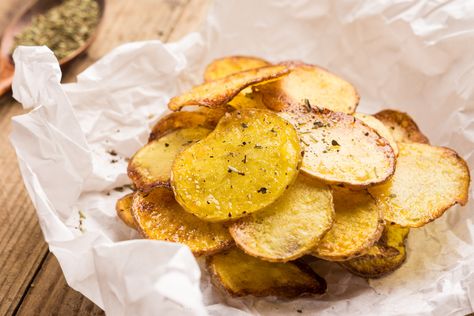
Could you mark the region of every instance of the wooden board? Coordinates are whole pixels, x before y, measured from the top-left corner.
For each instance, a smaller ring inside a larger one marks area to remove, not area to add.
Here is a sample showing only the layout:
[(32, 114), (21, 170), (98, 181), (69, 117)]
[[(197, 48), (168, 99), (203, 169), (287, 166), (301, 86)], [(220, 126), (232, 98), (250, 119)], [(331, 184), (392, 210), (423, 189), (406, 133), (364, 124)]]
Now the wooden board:
[[(45, 314), (68, 315), (98, 315), (103, 313), (100, 309), (79, 293), (70, 288), (66, 283), (56, 259), (49, 252), (43, 238), (34, 209), (27, 194), (20, 176), (15, 154), (8, 140), (11, 129), (11, 117), (26, 112), (8, 94), (0, 98), (0, 173), (0, 246), (0, 315), (18, 314), (23, 315)], [(64, 70), (63, 80), (67, 82), (73, 81), (77, 74), (118, 45), (125, 42), (151, 39), (174, 40), (197, 28), (207, 9), (210, 0), (121, 0), (119, 1), (108, 1), (104, 22), (97, 39), (86, 53)], [(12, 15), (31, 0), (1, 0), (0, 5), (0, 32), (4, 29)]]

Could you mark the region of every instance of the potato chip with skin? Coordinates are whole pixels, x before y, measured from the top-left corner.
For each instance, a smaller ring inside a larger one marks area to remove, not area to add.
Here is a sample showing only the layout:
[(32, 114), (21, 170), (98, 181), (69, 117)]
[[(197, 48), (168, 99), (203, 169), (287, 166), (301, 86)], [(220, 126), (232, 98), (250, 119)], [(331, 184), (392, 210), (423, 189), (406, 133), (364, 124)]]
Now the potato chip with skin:
[(467, 203), (470, 178), (468, 167), (465, 161), (449, 148), (437, 147), (419, 143), (399, 143), (399, 154), (395, 173), (387, 182), (370, 188), (369, 191), (383, 208), (385, 219), (406, 227), (420, 227), (443, 215), (446, 210), (457, 203), (463, 205)]
[(175, 112), (171, 113), (165, 116), (158, 121), (153, 127), (149, 137), (149, 142), (158, 139), (167, 134), (176, 130), (184, 128), (201, 127), (209, 129), (213, 129), (217, 123), (217, 121), (226, 113), (223, 109), (222, 112), (217, 119), (213, 117), (211, 113), (205, 112), (193, 111), (185, 112), (187, 111)]
[(358, 113), (354, 113), (354, 116), (363, 122), (370, 127), (374, 129), (377, 133), (388, 141), (394, 152), (395, 156), (398, 156), (398, 147), (396, 142), (391, 132), (390, 131), (383, 123), (373, 116), (368, 114)]
[(129, 177), (133, 182), (137, 189), (141, 191), (148, 191), (157, 186), (163, 186), (170, 187), (170, 183), (171, 169), (174, 159), (178, 153), (192, 144), (206, 137), (212, 131), (202, 127), (195, 127), (193, 128), (184, 128), (175, 130), (165, 135), (160, 138), (150, 142), (136, 152), (129, 162), (127, 172)]
[(132, 212), (139, 231), (145, 238), (180, 243), (187, 245), (195, 255), (209, 255), (220, 251), (230, 246), (233, 242), (227, 228), (221, 224), (217, 223), (211, 223), (203, 221), (183, 210), (181, 206), (176, 202), (172, 191), (168, 188), (158, 187), (148, 193), (136, 192), (133, 201)]
[(329, 109), (333, 111), (348, 113), (350, 114), (354, 113), (360, 98), (355, 88), (350, 83), (320, 67), (295, 61), (280, 63), (292, 69), (289, 75), (282, 78), (271, 83), (259, 86), (258, 91), (262, 95), (263, 103), (269, 108), (277, 112), (300, 111), (304, 105), (305, 100), (316, 107)]
[(201, 106), (212, 107), (221, 106), (227, 103), (231, 100), (241, 91), (247, 87), (258, 83), (286, 75), (290, 71), (285, 65), (276, 65), (274, 66), (268, 66), (236, 73), (220, 79), (202, 84), (193, 88), (181, 95), (172, 98), (168, 104), (168, 108), (173, 111), (177, 111), (186, 106)]
[(230, 232), (237, 245), (248, 254), (268, 261), (285, 262), (301, 257), (315, 247), (324, 235), (332, 226), (335, 215), (331, 187), (300, 174), (297, 179), (280, 198), (264, 209), (240, 220), (230, 226)]
[(381, 121), (390, 131), (392, 135), (396, 142), (413, 143), (422, 143), (429, 144), (428, 138), (422, 133), (417, 125), (411, 117), (406, 113), (390, 109), (386, 109), (379, 112), (374, 115), (374, 117)]
[(393, 174), (395, 166), (395, 155), (392, 148), (387, 140), (354, 116), (325, 109), (311, 108), (304, 112), (284, 112), (279, 114), (284, 118), (293, 123), (299, 134), (304, 151), (304, 155), (301, 170), (305, 173), (322, 181), (333, 184), (339, 184), (353, 188), (363, 188), (384, 181)]
[(175, 159), (172, 169), (172, 185), (177, 201), (188, 211), (202, 219), (209, 221), (226, 221), (236, 219), (260, 210), (272, 203), (285, 192), (286, 187), (292, 183), (296, 177), (301, 159), (301, 150), (297, 133), (292, 125), (271, 111), (256, 109), (247, 109), (232, 112), (223, 117), (213, 132), (209, 134), (206, 138), (182, 151)]
[(137, 229), (136, 225), (133, 218), (132, 211), (132, 205), (133, 197), (134, 193), (130, 193), (126, 195), (117, 200), (116, 205), (116, 211), (118, 216), (125, 224), (131, 228), (136, 229)]
[(313, 255), (329, 261), (344, 261), (359, 256), (368, 250), (380, 237), (384, 226), (383, 215), (381, 210), (372, 196), (366, 190), (352, 191), (345, 189), (336, 189), (333, 191), (335, 210), (335, 221), (332, 227), (325, 235), (313, 251)]
[(212, 283), (217, 287), (227, 292), (233, 296), (239, 296), (252, 295), (257, 297), (270, 296), (275, 296), (281, 298), (293, 298), (306, 295), (323, 294), (326, 290), (326, 282), (307, 265), (299, 262), (275, 263), (264, 261), (246, 254), (236, 248), (232, 248), (221, 253), (211, 256), (207, 258), (207, 267), (210, 274)]
[(206, 68), (204, 74), (204, 81), (208, 82), (220, 79), (236, 73), (248, 70), (262, 67), (271, 65), (270, 63), (262, 59), (257, 57), (245, 56), (229, 56), (213, 60)]
[(352, 273), (365, 278), (379, 278), (397, 270), (406, 261), (406, 249), (405, 242), (409, 232), (409, 228), (405, 228), (395, 224), (387, 223), (383, 232), (382, 236), (378, 242), (373, 246), (369, 250), (365, 255), (346, 261), (339, 263), (345, 268)]

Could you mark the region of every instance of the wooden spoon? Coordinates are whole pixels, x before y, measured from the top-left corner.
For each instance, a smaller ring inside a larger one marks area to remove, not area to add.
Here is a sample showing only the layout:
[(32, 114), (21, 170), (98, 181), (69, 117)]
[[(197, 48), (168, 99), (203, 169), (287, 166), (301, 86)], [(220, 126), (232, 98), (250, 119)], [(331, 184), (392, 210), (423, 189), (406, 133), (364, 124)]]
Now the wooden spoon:
[[(63, 2), (63, 0), (39, 0), (33, 2), (12, 19), (10, 23), (6, 28), (0, 44), (0, 95), (2, 95), (10, 89), (13, 78), (14, 70), (13, 60), (11, 54), (15, 36), (23, 31), (24, 28), (30, 25), (34, 16), (44, 13), (53, 7)], [(64, 66), (78, 56), (88, 48), (95, 39), (105, 11), (105, 0), (96, 0), (99, 6), (99, 20), (97, 25), (91, 35), (84, 44), (68, 55), (59, 61), (60, 66)]]

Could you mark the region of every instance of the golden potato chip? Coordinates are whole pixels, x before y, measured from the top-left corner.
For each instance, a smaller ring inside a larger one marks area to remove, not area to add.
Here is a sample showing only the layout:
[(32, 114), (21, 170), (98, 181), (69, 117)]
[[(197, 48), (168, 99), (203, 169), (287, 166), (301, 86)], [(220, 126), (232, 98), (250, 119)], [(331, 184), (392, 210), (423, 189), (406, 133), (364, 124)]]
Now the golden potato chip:
[(312, 109), (306, 112), (280, 113), (282, 117), (293, 123), (299, 133), (304, 151), (304, 155), (301, 170), (307, 174), (326, 182), (334, 184), (342, 184), (349, 187), (360, 188), (385, 181), (394, 172), (395, 156), (392, 148), (387, 141), (366, 125), (359, 120), (350, 115), (325, 109)]
[(204, 74), (204, 78), (205, 82), (208, 82), (220, 79), (236, 73), (248, 70), (262, 67), (271, 65), (270, 63), (260, 58), (247, 56), (228, 56), (212, 61), (206, 68)]
[(326, 234), (314, 250), (312, 254), (323, 259), (331, 261), (343, 261), (361, 255), (366, 251), (380, 238), (384, 224), (382, 217), (383, 215), (381, 210), (374, 200), (366, 190), (352, 191), (345, 189), (339, 189), (333, 191), (335, 210), (336, 214), (334, 223), (332, 227)]
[(179, 110), (185, 106), (201, 106), (214, 107), (223, 105), (231, 100), (242, 90), (247, 87), (263, 81), (280, 77), (290, 72), (287, 67), (283, 65), (277, 65), (275, 66), (268, 66), (241, 72), (213, 81), (195, 87), (189, 91), (179, 96), (173, 97), (168, 104), (168, 108), (173, 111)]
[(266, 296), (274, 296), (286, 298), (294, 298), (302, 295), (317, 294), (323, 294), (326, 290), (326, 281), (318, 275), (308, 266), (302, 263), (289, 262), (287, 263), (274, 263), (260, 260), (260, 259), (247, 255), (234, 247), (221, 253), (208, 257), (207, 262), (208, 268), (213, 284), (234, 296), (240, 296), (251, 295), (259, 297)]
[(374, 115), (377, 119), (381, 121), (385, 125), (386, 125), (391, 132), (396, 142), (413, 143), (424, 143), (429, 144), (429, 140), (419, 129), (417, 125), (411, 117), (407, 113), (401, 112), (394, 110), (387, 109), (379, 112)]
[(160, 138), (150, 142), (136, 152), (129, 162), (127, 171), (129, 177), (133, 182), (137, 189), (143, 191), (148, 191), (154, 187), (159, 186), (170, 186), (170, 181), (171, 169), (174, 159), (179, 152), (194, 143), (206, 137), (212, 131), (202, 127), (195, 127), (193, 128), (184, 128), (176, 130), (164, 135)]
[(286, 111), (300, 111), (306, 100), (315, 107), (324, 108), (339, 112), (354, 113), (360, 98), (355, 88), (350, 83), (335, 75), (319, 67), (299, 62), (287, 62), (281, 64), (288, 66), (291, 70), (290, 74), (280, 79), (268, 84), (262, 85), (257, 88), (262, 95), (264, 104), (269, 108), (275, 111), (281, 112)]
[(284, 193), (285, 189), (296, 177), (301, 159), (301, 149), (296, 131), (290, 123), (268, 110), (247, 109), (232, 112), (221, 119), (215, 130), (204, 139), (178, 154), (172, 168), (172, 186), (177, 200), (185, 209), (204, 220), (213, 221), (220, 221), (236, 219), (259, 210), (269, 205)]
[(252, 88), (253, 87), (247, 87), (247, 88), (243, 90), (230, 101), (229, 100), (229, 105), (236, 109), (256, 108), (265, 109), (267, 107), (263, 104), (261, 95), (259, 94), (253, 93)]
[(470, 178), (468, 166), (465, 161), (452, 150), (444, 147), (436, 147), (419, 143), (399, 143), (399, 155), (396, 170), (392, 178), (382, 184), (369, 188), (370, 192), (383, 207), (385, 220), (407, 227), (420, 227), (441, 216), (450, 207), (457, 203), (463, 205), (467, 203)]
[(183, 111), (179, 112), (174, 112), (167, 115), (160, 119), (154, 126), (150, 134), (149, 138), (149, 142), (160, 138), (168, 133), (182, 128), (203, 127), (209, 129), (213, 129), (217, 123), (217, 122), (225, 113), (223, 109), (221, 114), (218, 119), (213, 118), (211, 113), (205, 112), (187, 112)]
[(132, 211), (132, 202), (134, 193), (130, 193), (117, 200), (116, 205), (116, 211), (119, 218), (128, 226), (132, 228), (136, 229), (136, 225), (133, 218)]
[(354, 116), (363, 122), (370, 127), (374, 129), (377, 133), (388, 141), (394, 152), (395, 156), (399, 155), (398, 154), (398, 147), (396, 142), (392, 134), (389, 130), (383, 123), (373, 116), (371, 115), (360, 113), (354, 113)]
[(195, 255), (208, 255), (219, 251), (226, 248), (232, 244), (232, 239), (226, 227), (221, 224), (205, 222), (183, 210), (179, 204), (175, 201), (173, 193), (169, 188), (157, 187), (148, 193), (138, 192), (134, 195), (132, 210), (135, 221), (141, 234), (145, 237), (151, 239), (181, 243), (187, 245)]
[(386, 275), (396, 270), (405, 262), (406, 256), (406, 251), (405, 242), (409, 232), (409, 228), (405, 228), (395, 224), (391, 224), (387, 223), (380, 239), (375, 245), (370, 248), (367, 254), (341, 263), (342, 266), (352, 273), (365, 278), (378, 278)]
[(285, 262), (302, 256), (316, 246), (323, 236), (331, 227), (335, 216), (331, 189), (327, 186), (301, 175), (297, 179), (280, 198), (264, 209), (240, 220), (230, 226), (230, 232), (237, 245), (247, 253), (265, 260), (279, 262)]

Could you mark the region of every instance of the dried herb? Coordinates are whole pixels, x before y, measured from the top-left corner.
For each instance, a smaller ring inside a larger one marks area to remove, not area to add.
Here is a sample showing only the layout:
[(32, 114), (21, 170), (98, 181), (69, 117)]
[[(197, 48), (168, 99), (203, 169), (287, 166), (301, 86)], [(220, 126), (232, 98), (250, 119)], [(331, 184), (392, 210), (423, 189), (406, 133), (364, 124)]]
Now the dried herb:
[(248, 125), (245, 123), (241, 123), (242, 128), (248, 128)]
[(309, 99), (304, 99), (305, 106), (306, 106), (308, 111), (311, 111), (312, 109)]
[(267, 188), (266, 187), (262, 187), (256, 191), (259, 193), (266, 194), (267, 192)]
[(60, 60), (67, 56), (84, 44), (91, 36), (98, 23), (99, 17), (99, 8), (98, 3), (94, 0), (65, 0), (63, 3), (50, 9), (43, 14), (38, 15), (33, 18), (31, 25), (27, 27), (19, 34), (15, 38), (15, 47), (20, 45), (29, 46), (37, 46), (46, 45), (55, 53), (56, 57)]
[(240, 171), (234, 167), (232, 166), (228, 166), (228, 173), (230, 173), (234, 172), (238, 174), (238, 175), (245, 176), (245, 173)]
[(332, 140), (331, 143), (333, 146), (340, 146), (338, 142), (336, 140)]

